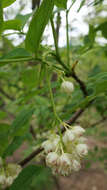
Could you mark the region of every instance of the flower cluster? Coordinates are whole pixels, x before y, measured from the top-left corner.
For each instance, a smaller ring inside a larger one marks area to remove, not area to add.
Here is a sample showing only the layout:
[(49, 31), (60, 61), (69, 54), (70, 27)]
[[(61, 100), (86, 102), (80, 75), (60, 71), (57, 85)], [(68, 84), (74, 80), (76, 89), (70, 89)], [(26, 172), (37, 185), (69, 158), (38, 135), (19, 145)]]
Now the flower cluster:
[(21, 166), (16, 164), (13, 164), (11, 163), (5, 166), (3, 166), (3, 162), (1, 157), (0, 160), (0, 186), (3, 190), (4, 189), (8, 187), (12, 184), (14, 180), (18, 175), (21, 171)]
[(82, 127), (78, 126), (73, 127), (69, 126), (67, 129), (68, 125), (67, 124), (67, 127), (65, 126), (66, 130), (63, 135), (63, 136), (59, 137), (61, 136), (55, 134), (50, 136), (48, 140), (47, 140), (42, 143), (42, 147), (43, 147), (46, 154), (46, 163), (51, 169), (52, 167), (53, 174), (68, 175), (70, 175), (72, 171), (78, 171), (81, 167), (80, 161), (88, 152), (88, 148), (86, 144), (86, 138), (83, 137), (83, 134), (85, 131)]

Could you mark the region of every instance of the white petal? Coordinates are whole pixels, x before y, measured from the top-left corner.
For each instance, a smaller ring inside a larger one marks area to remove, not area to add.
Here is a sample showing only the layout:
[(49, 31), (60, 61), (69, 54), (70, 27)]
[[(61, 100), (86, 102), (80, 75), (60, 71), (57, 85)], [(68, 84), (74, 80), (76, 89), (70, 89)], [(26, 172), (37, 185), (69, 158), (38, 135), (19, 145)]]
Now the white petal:
[(62, 81), (61, 88), (64, 92), (69, 93), (73, 92), (74, 88), (74, 87), (73, 83), (68, 81), (64, 81), (63, 83)]
[(87, 155), (88, 151), (88, 148), (86, 144), (79, 144), (76, 146), (76, 150), (79, 156), (83, 156)]

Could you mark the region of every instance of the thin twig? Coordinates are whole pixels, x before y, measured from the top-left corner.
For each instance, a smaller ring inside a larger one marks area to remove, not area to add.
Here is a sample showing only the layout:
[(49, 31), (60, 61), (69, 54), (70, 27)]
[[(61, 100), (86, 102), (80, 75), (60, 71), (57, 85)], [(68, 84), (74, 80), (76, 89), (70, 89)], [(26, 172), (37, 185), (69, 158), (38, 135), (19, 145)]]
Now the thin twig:
[(32, 125), (30, 127), (30, 132), (34, 140), (36, 140), (36, 135)]
[(80, 79), (79, 78), (76, 74), (75, 72), (75, 68), (78, 62), (79, 61), (76, 61), (73, 66), (72, 69), (71, 75), (76, 81), (79, 85), (81, 90), (83, 93), (84, 97), (88, 96), (88, 93), (84, 82)]
[(44, 150), (42, 149), (44, 148), (38, 148), (38, 149), (31, 153), (30, 155), (20, 162), (19, 161), (19, 166), (20, 164), (22, 168), (23, 167), (37, 155)]

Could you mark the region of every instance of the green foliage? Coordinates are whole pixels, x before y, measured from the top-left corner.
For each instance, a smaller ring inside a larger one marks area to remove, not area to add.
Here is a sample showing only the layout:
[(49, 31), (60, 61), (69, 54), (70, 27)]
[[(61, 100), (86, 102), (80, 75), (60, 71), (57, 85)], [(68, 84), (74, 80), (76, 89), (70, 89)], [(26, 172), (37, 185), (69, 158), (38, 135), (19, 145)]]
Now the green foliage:
[(21, 28), (21, 21), (16, 19), (12, 20), (9, 20), (4, 22), (3, 25), (3, 30), (11, 30), (9, 29), (13, 30), (11, 29), (15, 30), (19, 30), (20, 32)]
[(24, 128), (23, 127), (27, 128), (26, 124), (28, 123), (31, 118), (32, 115), (35, 109), (34, 108), (30, 108), (29, 107), (25, 108), (22, 110), (21, 111), (17, 116), (13, 122), (11, 126), (11, 128), (10, 132), (11, 136), (15, 136), (19, 133), (20, 135), (20, 131)]
[(0, 123), (0, 156), (1, 156), (3, 152), (8, 145), (8, 138), (10, 127), (11, 126), (5, 123)]
[(17, 14), (15, 19), (18, 20), (20, 20), (21, 24), (20, 28), (21, 26), (21, 29), (23, 29), (28, 20), (31, 16), (33, 14), (29, 13), (31, 14), (24, 14), (26, 15), (18, 14)]
[(3, 158), (6, 158), (8, 156), (14, 155), (13, 154), (19, 147), (25, 139), (25, 137), (23, 136), (15, 136), (12, 141), (8, 146), (4, 152), (3, 154)]
[(5, 59), (3, 60), (7, 59), (11, 59), (20, 58), (18, 59), (22, 58), (31, 57), (31, 55), (28, 51), (23, 48), (16, 48), (14, 49), (6, 54), (7, 55), (3, 55), (0, 59), (2, 60)]
[[(49, 131), (58, 131), (58, 126), (63, 126), (56, 118), (55, 112), (62, 121), (68, 120), (78, 114), (78, 110), (85, 110), (76, 121), (86, 129), (86, 134), (88, 137), (101, 142), (106, 141), (107, 133), (106, 127), (107, 107), (107, 46), (104, 42), (103, 46), (97, 39), (101, 37), (107, 38), (107, 23), (105, 19), (102, 15), (102, 8), (98, 6), (104, 3), (102, 0), (97, 0), (87, 5), (89, 6), (93, 6), (93, 18), (89, 17), (87, 24), (89, 28), (88, 34), (74, 37), (70, 31), (70, 22), (68, 28), (68, 35), (70, 40), (70, 44), (66, 44), (66, 46), (61, 48), (57, 47), (59, 45), (56, 38), (59, 26), (57, 22), (56, 12), (61, 18), (61, 22), (63, 22), (61, 11), (67, 12), (67, 0), (42, 0), (39, 8), (36, 7), (33, 13), (22, 15), (23, 3), (19, 11), (11, 21), (10, 18), (3, 22), (3, 10), (5, 14), (4, 8), (12, 4), (16, 0), (5, 0), (0, 2), (0, 29), (2, 33), (0, 40), (0, 122), (0, 154), (5, 160), (15, 152), (23, 143), (27, 142), (27, 146), (26, 150), (21, 150), (22, 152), (20, 160), (26, 157), (41, 146), (41, 144), (47, 137)], [(24, 168), (9, 189), (10, 190), (24, 190), (22, 189), (31, 190), (39, 189), (37, 190), (52, 189), (53, 185), (52, 175), (49, 169), (44, 167), (37, 165), (30, 165)], [(105, 148), (99, 147), (96, 142), (95, 147), (90, 151), (86, 159), (86, 168), (90, 168), (93, 161), (101, 163), (105, 169), (104, 163), (107, 155)], [(53, 34), (56, 47), (42, 44), (42, 39), (46, 38), (43, 33), (51, 18), (53, 16)], [(61, 84), (63, 79), (73, 82), (74, 86), (74, 90), (71, 94), (67, 94), (61, 90)], [(18, 39), (24, 40), (17, 47), (13, 44), (14, 34), (18, 34)], [(66, 47), (69, 46), (70, 65), (67, 65)], [(50, 94), (49, 88), (53, 89), (52, 90), (55, 107), (53, 112), (53, 105)], [(81, 0), (78, 12), (79, 12), (85, 4), (87, 0)], [(40, 164), (40, 155), (35, 157), (33, 161)], [(73, 77), (72, 72), (73, 66), (77, 77), (78, 78)], [(84, 95), (83, 87), (84, 85), (88, 95)], [(77, 0), (72, 0), (70, 9), (72, 6)], [(50, 88), (47, 79), (49, 74), (50, 80)], [(12, 30), (12, 34), (9, 34), (7, 30)], [(26, 28), (28, 28), (27, 35), (25, 32)], [(76, 59), (79, 62), (76, 64)], [(68, 19), (69, 17), (69, 10), (68, 12)], [(56, 6), (54, 10), (54, 5)]]
[(53, 183), (52, 176), (51, 172), (49, 168), (43, 168), (41, 173), (33, 179), (32, 184), (31, 186), (39, 190), (44, 190), (44, 189), (48, 190), (53, 189)]
[(85, 46), (89, 46), (87, 47), (92, 48), (95, 41), (96, 33), (96, 31), (94, 27), (95, 26), (89, 25), (89, 31), (88, 35), (85, 36), (84, 41)]
[(67, 0), (55, 0), (55, 5), (59, 8), (66, 9), (67, 7)]
[[(26, 42), (26, 48), (31, 51), (35, 53), (37, 53), (41, 39), (43, 33), (47, 23), (48, 23), (49, 20), (52, 14), (52, 9), (53, 11), (54, 4), (52, 0), (43, 0), (43, 1), (40, 7), (34, 14), (30, 24), (29, 29), (27, 34), (25, 44)], [(35, 34), (36, 32), (36, 36)]]
[(28, 166), (22, 170), (22, 171), (16, 179), (13, 184), (9, 189), (10, 190), (19, 190), (20, 187), (20, 190), (25, 190), (23, 189), (29, 190), (32, 180), (35, 176), (35, 178), (37, 177), (41, 174), (44, 169), (44, 167), (42, 166), (41, 166), (32, 165)]
[(107, 31), (106, 33), (107, 29), (107, 22), (105, 22), (101, 24), (97, 27), (97, 31), (100, 30), (101, 31), (103, 36), (106, 38), (107, 38)]
[(9, 6), (17, 0), (3, 0), (3, 6), (4, 8)]
[(2, 1), (0, 1), (0, 36), (1, 36), (3, 24), (3, 12)]

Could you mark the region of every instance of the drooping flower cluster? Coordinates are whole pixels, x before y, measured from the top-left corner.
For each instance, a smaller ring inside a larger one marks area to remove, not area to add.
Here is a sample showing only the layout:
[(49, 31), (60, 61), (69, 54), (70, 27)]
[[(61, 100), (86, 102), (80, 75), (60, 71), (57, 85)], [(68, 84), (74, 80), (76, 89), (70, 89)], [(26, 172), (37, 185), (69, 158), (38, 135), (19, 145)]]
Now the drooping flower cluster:
[(3, 166), (3, 162), (1, 156), (0, 159), (0, 185), (1, 189), (4, 189), (10, 186), (21, 171), (21, 166), (16, 164), (11, 163), (5, 166)]
[(43, 147), (46, 154), (46, 165), (53, 169), (52, 170), (53, 174), (68, 175), (70, 175), (72, 171), (78, 171), (81, 167), (80, 161), (88, 152), (88, 148), (86, 144), (86, 138), (83, 137), (83, 133), (86, 131), (82, 128), (83, 127), (77, 126), (71, 128), (70, 125), (68, 129), (66, 126), (66, 130), (64, 133), (62, 137), (59, 137), (61, 136), (55, 134), (50, 136), (48, 140), (47, 140), (42, 143), (42, 147)]

